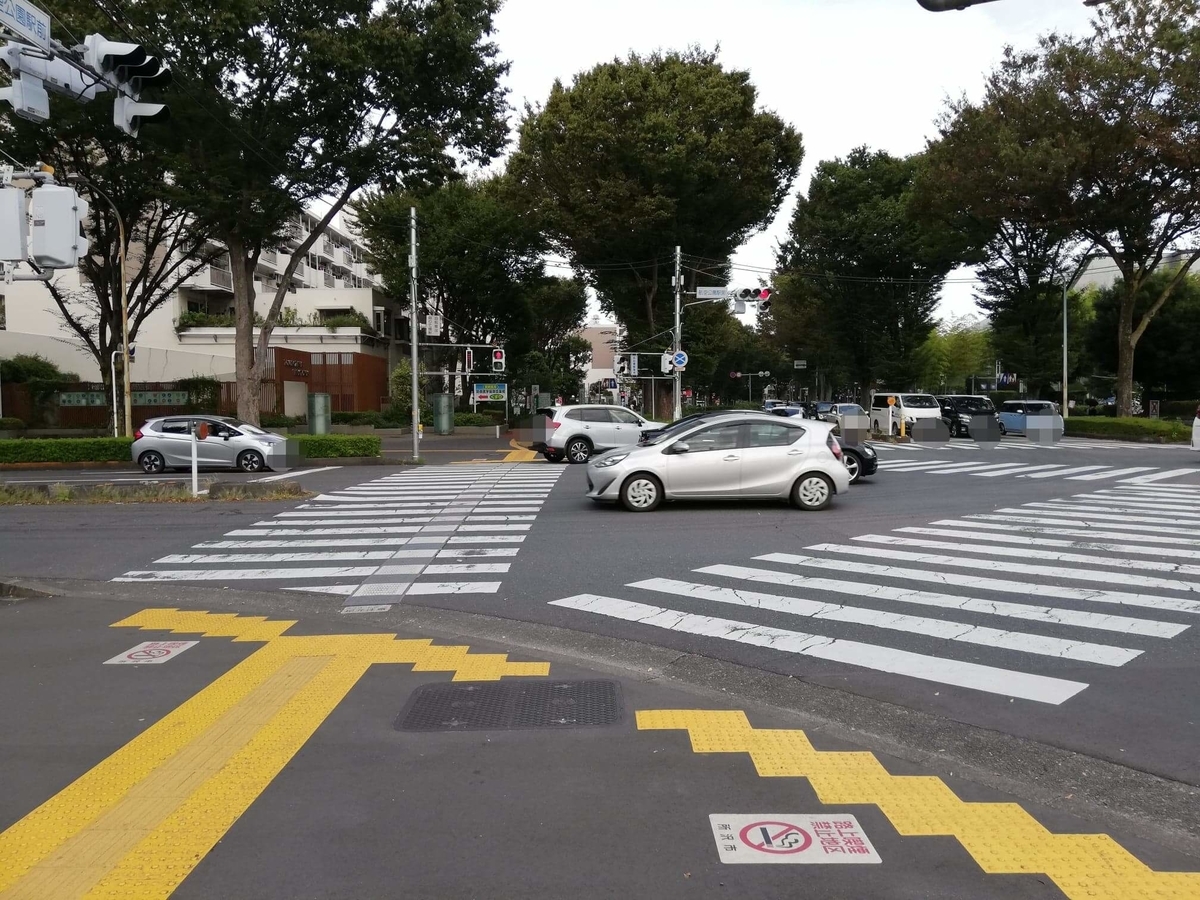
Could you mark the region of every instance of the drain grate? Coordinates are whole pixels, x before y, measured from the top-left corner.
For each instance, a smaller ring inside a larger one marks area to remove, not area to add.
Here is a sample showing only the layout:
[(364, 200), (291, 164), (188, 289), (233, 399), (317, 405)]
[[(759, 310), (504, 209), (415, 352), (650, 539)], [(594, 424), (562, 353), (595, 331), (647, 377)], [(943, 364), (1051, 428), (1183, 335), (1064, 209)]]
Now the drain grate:
[(612, 725), (621, 720), (623, 707), (618, 682), (603, 680), (582, 680), (578, 681), (531, 681), (488, 683), (454, 683), (425, 685), (416, 690), (394, 724), (396, 731), (450, 731), (596, 727)]

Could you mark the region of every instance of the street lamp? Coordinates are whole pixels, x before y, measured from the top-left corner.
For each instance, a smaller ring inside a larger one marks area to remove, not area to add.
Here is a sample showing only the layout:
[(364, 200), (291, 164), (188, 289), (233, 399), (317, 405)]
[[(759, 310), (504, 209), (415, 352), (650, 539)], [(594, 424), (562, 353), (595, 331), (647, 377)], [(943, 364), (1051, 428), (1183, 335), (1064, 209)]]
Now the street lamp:
[[(115, 203), (106, 193), (81, 175), (74, 173), (67, 175), (67, 182), (73, 185), (82, 185), (105, 200), (111, 208), (118, 225), (118, 253), (119, 257), (122, 333), (123, 379), (125, 433), (130, 438), (133, 434), (131, 400), (131, 384), (130, 371), (127, 286), (126, 281), (125, 230), (123, 221)], [(114, 397), (114, 418), (117, 413)]]

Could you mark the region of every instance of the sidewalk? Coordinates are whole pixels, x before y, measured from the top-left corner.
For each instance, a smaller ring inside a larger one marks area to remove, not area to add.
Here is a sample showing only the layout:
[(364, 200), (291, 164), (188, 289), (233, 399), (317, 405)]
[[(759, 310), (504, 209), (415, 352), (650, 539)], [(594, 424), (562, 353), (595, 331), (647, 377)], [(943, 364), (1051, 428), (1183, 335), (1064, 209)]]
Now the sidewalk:
[[(475, 435), (438, 435), (429, 430), (419, 441), (421, 457), (429, 462), (440, 464), (486, 460), (490, 462), (503, 461), (508, 462), (541, 460), (540, 456), (523, 448), (515, 439), (516, 435), (502, 430), (499, 437)], [(412, 459), (412, 435), (397, 436), (389, 435), (382, 438), (382, 451), (385, 458), (398, 459)]]
[[(0, 802), (0, 897), (352, 898), (784, 898), (1200, 898), (1199, 858), (1127, 832), (1010, 798), (985, 785), (859, 747), (809, 726), (794, 712), (738, 701), (665, 678), (664, 673), (598, 664), (584, 642), (575, 658), (505, 651), (503, 636), (523, 626), (411, 608), (399, 616), (318, 614), (307, 597), (220, 593), (198, 608), (203, 590), (152, 594), (132, 587), (107, 595), (98, 587), (0, 605), (0, 714), (10, 725), (0, 736), (7, 786)], [(446, 640), (444, 625), (469, 618), (495, 624), (492, 640)], [(418, 635), (407, 627), (424, 616), (434, 628)], [(135, 648), (147, 641), (180, 644)]]

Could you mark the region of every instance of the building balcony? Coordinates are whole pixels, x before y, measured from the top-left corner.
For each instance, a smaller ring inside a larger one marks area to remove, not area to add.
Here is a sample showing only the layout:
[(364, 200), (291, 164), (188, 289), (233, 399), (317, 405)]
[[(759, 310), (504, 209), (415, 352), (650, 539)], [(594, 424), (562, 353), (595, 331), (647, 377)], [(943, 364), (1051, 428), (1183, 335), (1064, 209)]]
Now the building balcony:
[(261, 255), (260, 262), (264, 263), (275, 268), (278, 264), (278, 255), (276, 251), (272, 250), (264, 250)]
[(332, 260), (334, 256), (334, 245), (332, 241), (326, 239), (321, 242), (321, 251), (322, 255)]
[(232, 277), (229, 271), (209, 266), (204, 266), (184, 282), (181, 286), (199, 291), (218, 291), (226, 293), (232, 293)]
[(324, 287), (331, 288), (335, 287), (336, 280), (331, 272), (327, 271), (323, 272), (324, 278)]
[(354, 263), (353, 254), (349, 249), (343, 248), (340, 252), (340, 262), (347, 267), (353, 267)]

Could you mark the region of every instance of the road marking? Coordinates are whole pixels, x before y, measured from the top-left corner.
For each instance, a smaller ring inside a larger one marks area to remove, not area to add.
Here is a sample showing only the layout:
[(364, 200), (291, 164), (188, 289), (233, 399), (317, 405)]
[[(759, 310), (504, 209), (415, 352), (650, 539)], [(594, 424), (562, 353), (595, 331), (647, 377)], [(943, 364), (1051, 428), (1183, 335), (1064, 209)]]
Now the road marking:
[[(1126, 517), (1117, 522), (1094, 522), (1081, 518), (1071, 518), (1065, 515), (1056, 517), (1049, 513), (1038, 515), (979, 514), (964, 516), (971, 521), (979, 520), (1061, 526), (1071, 526), (1090, 529), (1109, 528), (1120, 528), (1128, 532), (1145, 532), (1149, 533), (1200, 536), (1200, 530), (1153, 525), (1130, 524), (1141, 520)], [(1019, 510), (1009, 510), (1015, 514)]]
[(1153, 471), (1154, 467), (1132, 467), (1130, 468), (1120, 469), (1090, 474), (1070, 476), (1069, 480), (1094, 480), (1111, 478), (1123, 475), (1130, 475), (1141, 472)]
[[(1086, 565), (1106, 565), (1150, 571), (1165, 571), (1189, 575), (1200, 574), (1200, 566), (1154, 560), (1138, 560), (1129, 558), (1072, 553), (1063, 553), (1039, 549), (1032, 557), (1040, 561), (1077, 562)], [(907, 538), (890, 535), (861, 535), (851, 539), (868, 543), (948, 550), (956, 552), (1014, 557), (1026, 559), (1032, 558), (1030, 552), (1022, 548), (973, 543), (940, 541), (916, 538)], [(1154, 553), (1154, 549), (1147, 549), (1146, 553)]]
[(1086, 688), (1088, 684), (909, 652), (861, 642), (831, 638), (726, 619), (696, 615), (594, 594), (582, 594), (550, 602), (554, 605), (677, 632), (726, 640), (839, 663), (1054, 705), (1061, 704)]
[(1020, 477), (1035, 479), (1042, 479), (1054, 477), (1061, 477), (1112, 468), (1110, 466), (1100, 465), (1091, 465), (1089, 466), (1080, 466), (1052, 472), (1045, 472), (1021, 475)]
[(325, 562), (379, 560), (392, 558), (393, 550), (382, 551), (341, 551), (319, 552), (269, 553), (213, 554), (177, 554), (165, 556), (154, 561), (154, 565), (189, 564), (250, 563), (314, 562)]
[(502, 582), (466, 581), (464, 582), (413, 582), (406, 591), (406, 595), (437, 595), (483, 593), (497, 593)]
[(320, 593), (349, 596), (354, 593), (358, 585), (311, 585), (299, 587), (283, 587), (282, 590), (298, 592), (313, 593)]
[(1042, 596), (1161, 609), (1200, 614), (1200, 601), (1103, 589), (1064, 587), (1036, 582), (1027, 582), (939, 571), (909, 568), (784, 553), (773, 553), (755, 557), (759, 561), (780, 563), (917, 581), (1031, 596)]
[(193, 549), (213, 550), (220, 549), (261, 549), (284, 548), (316, 548), (333, 546), (344, 547), (374, 547), (401, 546), (408, 543), (408, 538), (347, 538), (343, 537), (333, 541), (327, 539), (321, 540), (228, 540), (203, 542), (193, 545)]
[(1002, 475), (1019, 475), (1023, 473), (1030, 473), (1048, 470), (1056, 470), (1064, 468), (1062, 465), (1053, 465), (1023, 466), (1019, 466), (1015, 468), (1009, 468), (1004, 471), (976, 472), (972, 474), (978, 477), (996, 477)]
[(907, 460), (903, 460), (898, 462), (886, 461), (882, 461), (878, 464), (879, 468), (891, 471), (918, 471), (924, 469), (934, 468), (952, 463), (950, 460), (911, 461)]
[[(1120, 531), (1110, 531), (1100, 530), (1095, 527), (1087, 527), (1090, 523), (1069, 520), (1043, 519), (1035, 517), (999, 516), (988, 517), (999, 521), (983, 521), (981, 517), (966, 517), (962, 520), (936, 520), (933, 525), (967, 528), (984, 528), (1007, 532), (1015, 531), (1026, 534), (1047, 534), (1080, 537), (1136, 541), (1146, 543), (1200, 546), (1200, 532), (1183, 529), (1159, 528), (1152, 526), (1122, 525)], [(1157, 532), (1176, 532), (1181, 535), (1187, 534), (1193, 537), (1172, 537)], [(1082, 527), (1047, 527), (1059, 525), (1073, 525)], [(1141, 532), (1156, 532), (1149, 535)]]
[(249, 580), (365, 577), (374, 574), (378, 566), (347, 566), (343, 567), (320, 567), (260, 569), (211, 569), (132, 571), (113, 579), (118, 582), (194, 581), (198, 580), (235, 582)]
[(322, 472), (331, 471), (343, 468), (340, 466), (327, 466), (309, 469), (305, 469), (253, 479), (250, 479), (251, 483), (263, 483), (284, 480), (290, 478), (301, 477)]
[(433, 646), (429, 640), (398, 640), (394, 634), (284, 636), (295, 622), (168, 609), (146, 610), (115, 625), (267, 643), (244, 660), (0, 835), (0, 894), (14, 898), (129, 896), (167, 898), (290, 761), (372, 664), (411, 664), (414, 671), (449, 671), (456, 682), (549, 674), (548, 663), (514, 663), (501, 654), (472, 654), (463, 646)]
[(723, 588), (659, 578), (627, 584), (629, 587), (665, 593), (675, 597), (685, 597), (754, 608), (767, 609), (801, 617), (854, 624), (1015, 651), (1111, 666), (1121, 666), (1140, 655), (1142, 651), (1067, 639), (1048, 637), (947, 620), (902, 614), (764, 593)]
[(1122, 494), (1118, 496), (1094, 493), (1072, 495), (1068, 502), (1075, 504), (1092, 504), (1106, 508), (1135, 508), (1147, 511), (1159, 510), (1188, 513), (1199, 508), (1188, 498)]
[(489, 574), (507, 573), (510, 569), (511, 563), (450, 563), (448, 564), (429, 564), (424, 569), (424, 573), (435, 575), (468, 574), (474, 573)]
[[(741, 710), (637, 710), (636, 719), (639, 730), (686, 730), (695, 753), (747, 753), (760, 777), (804, 779), (825, 806), (877, 805), (901, 836), (954, 836), (987, 874), (1045, 873), (1069, 900), (1130, 900), (1153, 897), (1200, 898), (1200, 873), (1153, 871), (1105, 834), (1054, 834), (1016, 803), (964, 802), (938, 777), (891, 775), (872, 752), (817, 751), (801, 729), (755, 729)], [(781, 788), (786, 791), (795, 786), (782, 781)]]
[(519, 548), (514, 547), (510, 548), (473, 548), (445, 549), (437, 551), (436, 557), (442, 559), (493, 558), (514, 557), (518, 555)]
[[(348, 527), (326, 528), (276, 528), (272, 527), (240, 529), (230, 531), (225, 534), (232, 537), (322, 535), (327, 536), (365, 534), (412, 534), (420, 531), (420, 526), (389, 526), (387, 527), (372, 527), (358, 528)], [(269, 527), (275, 523), (258, 523)]]
[(894, 559), (940, 566), (948, 566), (1093, 582), (1123, 584), (1144, 587), (1154, 587), (1187, 592), (1200, 592), (1200, 583), (1140, 575), (1131, 575), (1115, 572), (1095, 572), (1070, 568), (1034, 565), (1007, 561), (961, 558), (937, 554), (930, 554), (888, 549), (824, 543), (805, 547), (806, 550), (835, 553), (846, 555)]
[(993, 471), (1002, 474), (1013, 468), (1020, 468), (1020, 464), (1006, 463), (995, 463), (991, 462), (985, 463), (974, 462), (970, 463), (961, 463), (950, 466), (926, 470), (926, 473), (939, 475), (986, 471)]
[[(1105, 552), (1128, 552), (1159, 556), (1165, 556), (1189, 559), (1200, 559), (1200, 551), (1185, 550), (1158, 546), (1143, 546), (1131, 544), (1083, 541), (1059, 540), (1038, 536), (990, 533), (986, 531), (967, 531), (922, 527), (903, 527), (895, 530), (901, 533), (960, 538), (974, 538), (1007, 544), (1014, 544), (1029, 547), (1057, 547), (1069, 549), (1084, 549)], [(1023, 555), (1028, 556), (1028, 552), (1020, 551)]]
[(1035, 512), (1042, 515), (1074, 516), (1083, 519), (1113, 520), (1117, 523), (1133, 522), (1166, 525), (1183, 525), (1200, 526), (1200, 522), (1192, 519), (1155, 516), (1135, 515), (1134, 509), (1123, 512), (1110, 510), (1104, 511), (1105, 507), (1066, 507), (1049, 503), (1031, 503), (1020, 509), (1002, 508), (996, 511), (1003, 513), (1028, 515)]
[(1144, 484), (1197, 473), (1197, 469), (1194, 467), (1168, 470), (1151, 474), (1138, 476), (1131, 478), (1122, 480), (1122, 483), (1129, 484)]
[[(794, 573), (731, 565), (713, 565), (694, 570), (703, 574), (839, 593), (876, 600), (888, 600), (1070, 626), (1164, 638), (1171, 638), (1186, 630), (1189, 626), (1174, 623), (1097, 613), (982, 599), (903, 588), (873, 583), (843, 581)], [(645, 587), (645, 581), (634, 586)]]

